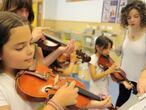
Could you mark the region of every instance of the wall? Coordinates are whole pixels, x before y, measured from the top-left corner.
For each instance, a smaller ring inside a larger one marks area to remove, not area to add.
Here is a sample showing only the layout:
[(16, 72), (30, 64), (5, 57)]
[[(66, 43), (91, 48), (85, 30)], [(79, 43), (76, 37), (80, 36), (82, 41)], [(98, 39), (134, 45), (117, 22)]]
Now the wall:
[(101, 17), (102, 9), (103, 0), (91, 0), (76, 2), (66, 2), (66, 0), (44, 0), (44, 19), (62, 20), (77, 21), (86, 21), (95, 22), (99, 22), (101, 21)]

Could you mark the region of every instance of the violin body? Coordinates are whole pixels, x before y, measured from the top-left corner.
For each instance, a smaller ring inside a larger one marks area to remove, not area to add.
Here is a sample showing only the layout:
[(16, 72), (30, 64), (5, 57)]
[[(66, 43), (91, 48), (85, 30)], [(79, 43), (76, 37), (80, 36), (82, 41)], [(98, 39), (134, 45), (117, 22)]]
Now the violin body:
[[(114, 61), (108, 56), (104, 56), (102, 55), (99, 57), (98, 64), (103, 70), (106, 70), (113, 65), (111, 64), (114, 64)], [(114, 73), (110, 74), (113, 80), (118, 82), (123, 81), (125, 80), (126, 76), (126, 74), (122, 69), (118, 68)]]
[[(132, 83), (126, 78), (126, 73), (120, 68), (118, 68), (114, 73), (110, 74), (112, 79), (117, 82), (126, 81), (130, 84)], [(104, 70), (106, 70), (113, 65), (111, 64), (114, 64), (114, 61), (108, 56), (101, 55), (99, 58), (98, 63), (98, 65)], [(136, 94), (137, 94), (137, 90), (133, 85), (133, 87), (132, 90), (133, 88), (133, 93)]]
[[(70, 77), (58, 77), (49, 71), (49, 73), (46, 73), (47, 69), (46, 67), (41, 67), (37, 69), (39, 70), (35, 72), (25, 71), (21, 71), (17, 77), (16, 80), (16, 89), (18, 93), (23, 99), (36, 102), (42, 102), (46, 101), (52, 97), (60, 87), (67, 83), (74, 81), (76, 82), (76, 88), (77, 86), (79, 90), (78, 94), (79, 94), (77, 98), (77, 103), (74, 105), (68, 107), (85, 108), (90, 102), (90, 100), (95, 100), (100, 101), (102, 100), (99, 96), (95, 95), (92, 93), (86, 90), (84, 84), (79, 81), (74, 79)], [(110, 107), (109, 110), (117, 110), (113, 107)], [(56, 79), (57, 77), (57, 81), (56, 83)], [(41, 74), (40, 72), (41, 70)], [(44, 74), (45, 73), (47, 74)]]
[[(25, 71), (26, 72), (22, 74), (22, 75), (17, 78), (17, 84), (16, 89), (17, 87), (17, 92), (25, 99), (31, 101), (40, 102), (44, 102), (46, 101), (53, 96), (58, 89), (65, 84), (66, 84), (67, 81), (69, 83), (74, 80), (73, 79), (68, 77), (60, 77), (58, 82), (54, 85), (55, 80), (55, 76), (53, 75), (49, 75), (45, 77), (48, 77), (48, 79), (44, 79), (37, 77), (39, 76), (32, 75), (35, 73), (30, 74), (29, 72)], [(89, 102), (89, 99), (81, 95), (78, 95), (76, 107), (82, 108), (86, 106)], [(82, 88), (85, 88), (85, 86), (80, 82), (76, 80), (76, 86), (78, 86)]]

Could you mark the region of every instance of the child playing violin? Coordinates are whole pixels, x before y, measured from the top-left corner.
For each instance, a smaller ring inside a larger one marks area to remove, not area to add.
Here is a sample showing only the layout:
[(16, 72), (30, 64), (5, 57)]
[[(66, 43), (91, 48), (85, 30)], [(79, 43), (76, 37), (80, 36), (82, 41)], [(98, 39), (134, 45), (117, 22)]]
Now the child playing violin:
[[(29, 24), (26, 20), (20, 17), (13, 13), (7, 12), (0, 12), (0, 72), (1, 70), (0, 79), (0, 110), (36, 110), (40, 103), (36, 102), (31, 102), (23, 99), (17, 92), (15, 88), (15, 79), (18, 72), (22, 70), (28, 70), (28, 68), (32, 65), (33, 65), (34, 60), (35, 48), (33, 41), (32, 43), (32, 39), (31, 30)], [(76, 103), (78, 94), (78, 88), (75, 87), (75, 82), (71, 82), (69, 85), (65, 85), (59, 89), (53, 97), (48, 102), (43, 109), (46, 110), (63, 110), (65, 106), (73, 105)], [(102, 101), (91, 100), (89, 103), (85, 108), (91, 108), (89, 107), (99, 108), (103, 108), (108, 107), (111, 105), (111, 101), (110, 97), (104, 97), (104, 100)], [(67, 96), (67, 99), (63, 98)]]
[[(32, 7), (33, 1), (31, 0), (2, 0), (2, 4), (1, 11), (7, 11), (15, 13), (20, 16), (24, 17), (28, 20), (31, 25), (34, 20), (34, 12)], [(38, 60), (42, 61), (45, 65), (49, 66), (55, 61), (58, 56), (65, 52), (68, 53), (72, 52), (72, 51), (74, 48), (74, 41), (71, 40), (71, 42), (70, 40), (66, 46), (60, 46), (56, 49), (53, 51), (49, 53), (47, 52), (45, 55), (45, 51), (41, 48), (38, 46), (36, 50), (38, 55), (37, 54)], [(38, 40), (43, 39), (45, 38), (44, 33), (45, 30), (49, 28), (43, 27), (36, 27), (32, 29), (33, 42), (37, 42)]]
[[(109, 88), (108, 90), (109, 77), (108, 77), (109, 75), (114, 73), (118, 67), (119, 66), (115, 63), (111, 65), (108, 69), (104, 70), (103, 69), (103, 68), (99, 66), (101, 65), (98, 65), (99, 60), (101, 56), (108, 56), (110, 51), (112, 48), (113, 42), (107, 37), (103, 35), (102, 35), (98, 37), (95, 42), (95, 55), (94, 53), (91, 57), (91, 61), (89, 63), (89, 69), (91, 76), (92, 80), (90, 82), (90, 91), (97, 95), (108, 95), (108, 92)], [(127, 88), (131, 88), (129, 87), (131, 86), (124, 82), (122, 82), (126, 85), (124, 86), (127, 86)]]

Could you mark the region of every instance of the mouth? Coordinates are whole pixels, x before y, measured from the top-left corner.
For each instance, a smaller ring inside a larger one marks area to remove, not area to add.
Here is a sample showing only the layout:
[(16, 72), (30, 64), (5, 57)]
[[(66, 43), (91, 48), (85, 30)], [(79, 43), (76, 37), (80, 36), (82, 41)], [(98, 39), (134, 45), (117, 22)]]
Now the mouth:
[(24, 61), (26, 62), (30, 62), (28, 63), (33, 62), (33, 58), (29, 58)]
[(135, 26), (135, 24), (130, 24), (131, 26)]

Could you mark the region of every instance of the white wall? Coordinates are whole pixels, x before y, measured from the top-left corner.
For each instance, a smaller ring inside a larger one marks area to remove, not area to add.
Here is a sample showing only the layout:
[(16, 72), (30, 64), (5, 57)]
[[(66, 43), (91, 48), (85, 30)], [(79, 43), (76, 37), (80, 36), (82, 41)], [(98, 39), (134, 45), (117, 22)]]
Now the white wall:
[(44, 18), (47, 19), (63, 20), (78, 21), (83, 21), (98, 22), (96, 21), (100, 22), (101, 20), (101, 16), (102, 10), (103, 0), (87, 0), (79, 2), (66, 2), (66, 0), (44, 0)]
[(46, 19), (55, 19), (56, 18), (57, 10), (57, 2), (58, 4), (57, 0), (44, 0), (43, 5), (43, 18)]

